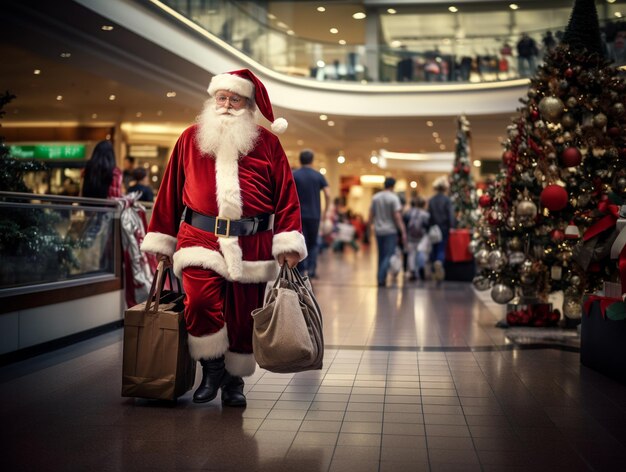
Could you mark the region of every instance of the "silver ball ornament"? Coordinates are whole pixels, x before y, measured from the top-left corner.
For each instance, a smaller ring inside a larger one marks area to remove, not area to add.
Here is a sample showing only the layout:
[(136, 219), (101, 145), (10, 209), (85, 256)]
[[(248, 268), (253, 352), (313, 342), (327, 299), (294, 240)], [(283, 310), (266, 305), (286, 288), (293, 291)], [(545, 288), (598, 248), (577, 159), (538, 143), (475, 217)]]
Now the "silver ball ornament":
[(489, 252), (485, 249), (480, 249), (475, 255), (476, 262), (479, 267), (486, 268), (488, 265)]
[(563, 113), (565, 106), (563, 102), (559, 98), (549, 96), (551, 97), (544, 97), (540, 102), (538, 107), (542, 117), (546, 120), (553, 122), (558, 121)]
[(512, 288), (506, 285), (502, 284), (497, 284), (492, 288), (491, 292), (491, 296), (493, 300), (497, 303), (501, 304), (505, 304), (512, 300), (514, 296), (514, 292)]
[(488, 258), (488, 264), (490, 269), (495, 271), (499, 271), (505, 267), (507, 263), (507, 257), (501, 250), (497, 249), (490, 252)]
[(488, 278), (481, 276), (476, 276), (472, 281), (473, 286), (478, 290), (480, 291), (484, 291), (489, 289), (491, 284)]

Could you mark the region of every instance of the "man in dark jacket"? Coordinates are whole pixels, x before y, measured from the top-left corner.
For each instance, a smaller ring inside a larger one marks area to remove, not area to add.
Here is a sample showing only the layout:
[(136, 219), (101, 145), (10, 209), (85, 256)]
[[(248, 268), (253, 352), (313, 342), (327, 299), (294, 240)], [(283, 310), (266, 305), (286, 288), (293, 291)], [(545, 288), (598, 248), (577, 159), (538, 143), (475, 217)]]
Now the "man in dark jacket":
[(430, 214), (430, 226), (438, 225), (442, 234), (442, 241), (432, 244), (432, 248), (430, 260), (433, 262), (433, 276), (435, 280), (442, 281), (445, 277), (444, 265), (445, 257), (445, 251), (450, 231), (455, 225), (454, 209), (450, 198), (446, 195), (449, 185), (446, 177), (440, 177), (433, 182), (433, 188), (436, 193), (429, 201), (428, 206), (428, 210)]

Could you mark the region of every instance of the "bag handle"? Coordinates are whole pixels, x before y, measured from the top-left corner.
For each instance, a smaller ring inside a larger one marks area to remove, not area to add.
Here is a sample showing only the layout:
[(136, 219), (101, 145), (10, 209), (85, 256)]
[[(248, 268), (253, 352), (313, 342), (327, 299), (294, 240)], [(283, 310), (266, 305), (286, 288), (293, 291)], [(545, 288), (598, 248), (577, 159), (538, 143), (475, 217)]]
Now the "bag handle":
[(174, 288), (173, 280), (175, 279), (177, 283), (177, 293), (182, 294), (181, 289), (180, 282), (173, 272), (171, 263), (161, 260), (158, 264), (145, 307), (145, 313), (151, 312), (155, 314), (158, 310), (162, 292), (167, 278), (169, 275), (170, 285)]

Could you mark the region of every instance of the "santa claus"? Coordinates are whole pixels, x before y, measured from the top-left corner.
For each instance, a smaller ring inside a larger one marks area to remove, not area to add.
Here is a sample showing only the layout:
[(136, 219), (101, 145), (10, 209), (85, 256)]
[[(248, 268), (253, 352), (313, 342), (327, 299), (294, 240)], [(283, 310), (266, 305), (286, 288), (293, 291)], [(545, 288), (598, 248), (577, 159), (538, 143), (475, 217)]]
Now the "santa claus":
[(208, 88), (210, 97), (196, 123), (183, 132), (174, 148), (163, 177), (142, 249), (172, 259), (175, 273), (182, 278), (185, 294), (185, 317), (190, 353), (202, 366), (202, 382), (193, 395), (193, 401), (200, 403), (214, 400), (220, 387), (222, 403), (227, 406), (246, 406), (242, 377), (252, 375), (256, 365), (252, 352), (252, 311), (262, 305), (266, 281), (276, 278), (280, 264), (287, 263), (291, 268), (306, 257), (306, 246), (302, 235), (298, 197), (289, 164), (278, 137), (254, 122), (257, 108), (272, 124), (272, 130), (280, 134), (288, 125), (283, 118), (275, 120), (266, 88), (251, 71), (244, 69), (214, 76)]

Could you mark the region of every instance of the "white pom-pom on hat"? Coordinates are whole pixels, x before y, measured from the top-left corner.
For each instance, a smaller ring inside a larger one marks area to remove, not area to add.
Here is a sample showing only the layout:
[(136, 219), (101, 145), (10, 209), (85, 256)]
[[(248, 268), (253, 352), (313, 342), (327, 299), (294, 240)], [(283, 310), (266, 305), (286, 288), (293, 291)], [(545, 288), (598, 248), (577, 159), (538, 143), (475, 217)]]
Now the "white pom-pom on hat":
[(285, 132), (288, 126), (287, 121), (283, 118), (274, 119), (273, 111), (267, 90), (261, 81), (248, 69), (242, 69), (214, 76), (208, 88), (208, 92), (212, 96), (219, 90), (226, 90), (253, 99), (260, 112), (271, 124), (271, 128), (277, 135)]

